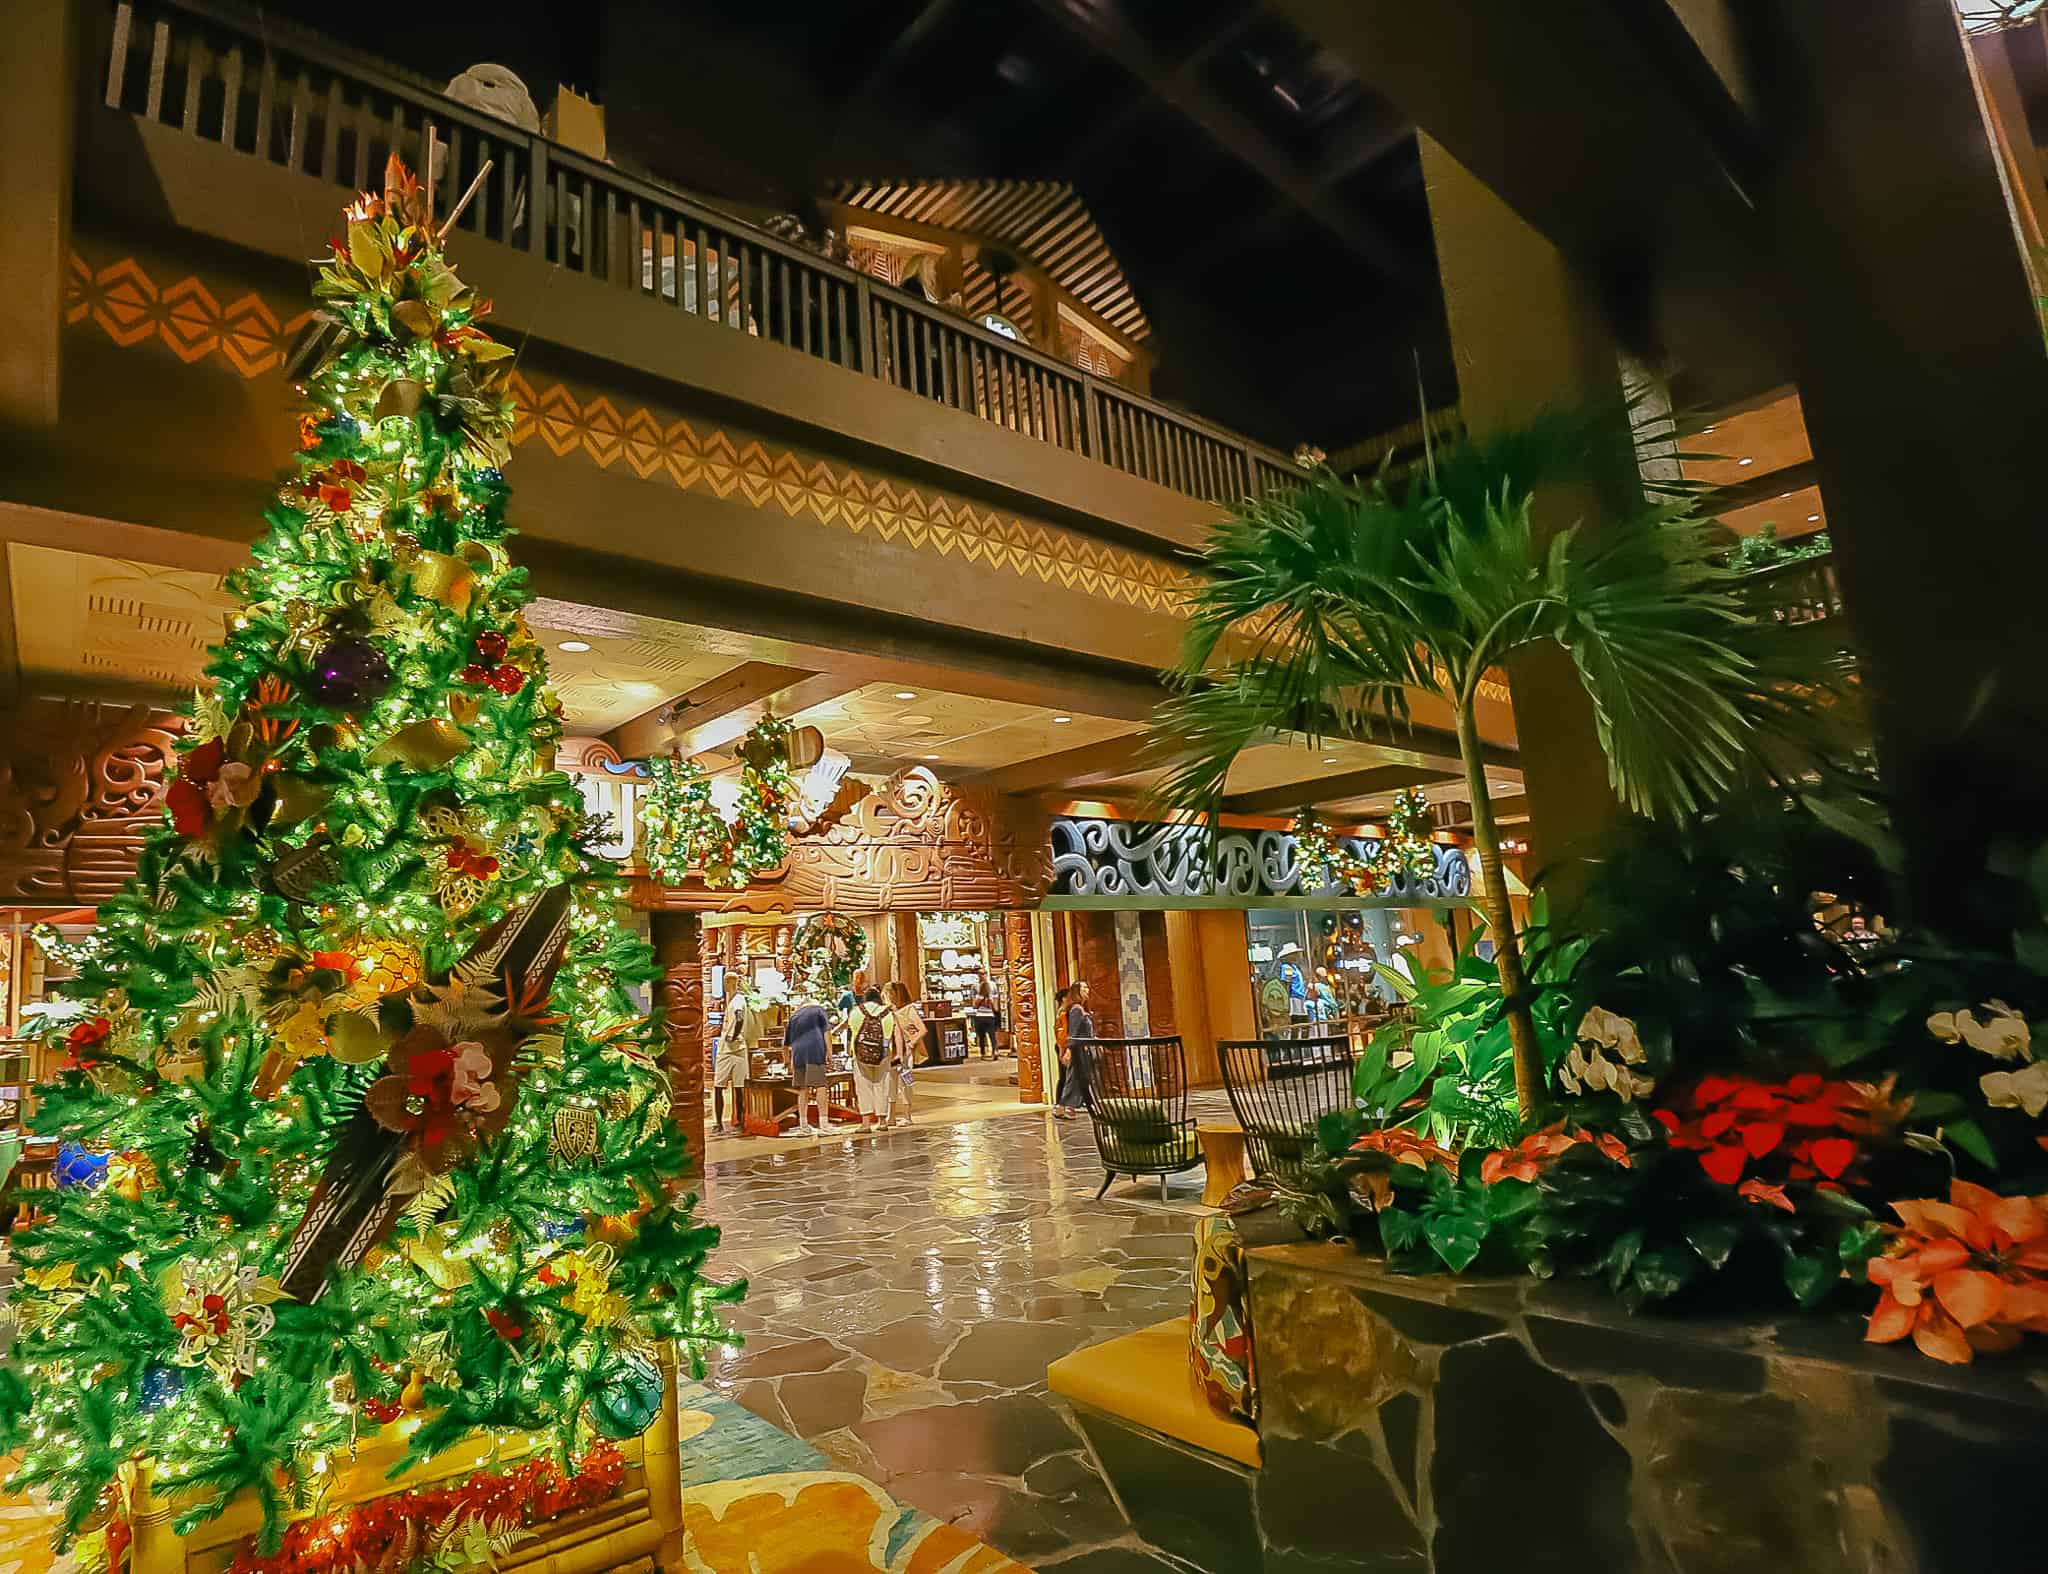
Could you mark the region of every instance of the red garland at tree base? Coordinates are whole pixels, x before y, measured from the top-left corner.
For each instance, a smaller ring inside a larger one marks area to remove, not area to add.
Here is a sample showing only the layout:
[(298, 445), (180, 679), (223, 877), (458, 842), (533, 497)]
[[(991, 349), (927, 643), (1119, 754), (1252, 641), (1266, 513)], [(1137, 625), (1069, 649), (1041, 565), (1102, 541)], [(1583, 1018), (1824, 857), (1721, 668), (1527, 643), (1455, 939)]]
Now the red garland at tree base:
[(507, 1473), (475, 1475), (458, 1486), (400, 1492), (297, 1522), (288, 1529), (278, 1554), (259, 1556), (252, 1540), (236, 1557), (227, 1574), (330, 1574), (360, 1568), (405, 1569), (426, 1558), (431, 1543), (459, 1533), (469, 1521), (477, 1521), (490, 1536), (537, 1525), (598, 1504), (618, 1491), (625, 1474), (624, 1458), (615, 1444), (601, 1441), (585, 1456), (574, 1475), (565, 1477), (551, 1461), (534, 1458)]

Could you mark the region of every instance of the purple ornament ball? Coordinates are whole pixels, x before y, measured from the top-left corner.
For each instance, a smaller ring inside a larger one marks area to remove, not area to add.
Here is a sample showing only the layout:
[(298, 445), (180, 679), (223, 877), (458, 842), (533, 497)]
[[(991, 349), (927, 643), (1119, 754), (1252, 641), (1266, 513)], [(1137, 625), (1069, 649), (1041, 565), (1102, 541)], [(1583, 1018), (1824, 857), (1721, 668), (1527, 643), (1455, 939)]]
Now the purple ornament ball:
[(356, 635), (344, 634), (333, 637), (316, 655), (309, 689), (311, 697), (320, 704), (342, 709), (354, 709), (376, 699), (390, 683), (393, 676), (387, 659), (374, 644)]

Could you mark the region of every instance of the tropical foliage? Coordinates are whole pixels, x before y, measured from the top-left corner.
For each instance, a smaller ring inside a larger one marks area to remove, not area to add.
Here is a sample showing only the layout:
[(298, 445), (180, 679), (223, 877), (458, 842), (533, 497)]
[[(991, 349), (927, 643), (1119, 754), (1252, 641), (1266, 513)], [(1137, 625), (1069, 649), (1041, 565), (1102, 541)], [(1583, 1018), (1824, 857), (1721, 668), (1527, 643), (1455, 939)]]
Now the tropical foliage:
[(1839, 783), (1827, 797), (1757, 796), (1685, 824), (1629, 826), (1594, 867), (1568, 942), (1553, 942), (1548, 921), (1530, 926), (1534, 998), (1563, 1118), (1499, 1138), (1460, 1120), (1451, 1094), (1497, 1063), (1499, 999), (1469, 950), (1456, 973), (1414, 989), (1415, 1024), (1371, 1045), (1357, 1073), (1358, 1108), (1324, 1120), (1307, 1192), (1288, 1199), (1298, 1216), (1413, 1271), (1499, 1271), (1594, 1278), (1635, 1308), (1667, 1301), (1875, 1305), (1867, 1336), (1957, 1362), (2048, 1328), (2048, 1063), (2035, 1052), (2048, 1017), (2048, 846), (2000, 848), (1988, 869), (1966, 872), (1979, 910), (1997, 914), (2010, 943), (1987, 951), (1887, 917), (1903, 875), (1876, 799)]
[[(1745, 615), (1707, 529), (1684, 499), (1649, 498), (1620, 480), (1634, 454), (1602, 440), (1595, 420), (1552, 415), (1492, 439), (1466, 439), (1438, 450), (1414, 477), (1354, 482), (1321, 470), (1296, 489), (1248, 501), (1212, 531), (1175, 681), (1179, 692), (1158, 713), (1164, 749), (1175, 761), (1159, 792), (1173, 808), (1213, 815), (1236, 755), (1273, 731), (1363, 737), (1398, 730), (1417, 691), (1442, 697), (1454, 714), (1513, 1043), (1517, 1095), (1526, 1116), (1541, 1103), (1540, 1048), (1525, 1006), (1522, 960), (1510, 913), (1476, 720), (1481, 683), (1518, 649), (1548, 643), (1568, 653), (1590, 697), (1614, 792), (1632, 811), (1663, 817), (1700, 813), (1754, 766), (1792, 711), (1764, 630)], [(1536, 489), (1560, 481), (1591, 482), (1609, 497), (1635, 496), (1635, 505), (1609, 509), (1598, 529), (1539, 530), (1535, 517)]]

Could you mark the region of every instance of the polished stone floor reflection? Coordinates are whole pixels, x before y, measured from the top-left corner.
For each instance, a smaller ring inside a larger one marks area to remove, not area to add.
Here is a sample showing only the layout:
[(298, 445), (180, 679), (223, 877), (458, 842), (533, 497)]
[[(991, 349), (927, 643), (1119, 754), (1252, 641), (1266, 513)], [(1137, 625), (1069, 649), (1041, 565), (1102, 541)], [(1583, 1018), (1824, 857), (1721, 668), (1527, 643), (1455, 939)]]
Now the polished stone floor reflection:
[(1078, 1431), (1045, 1386), (1046, 1364), (1069, 1350), (1188, 1310), (1191, 1226), (1201, 1171), (1176, 1179), (1171, 1203), (1160, 1205), (1154, 1183), (1117, 1182), (1100, 1204), (1093, 1198), (1103, 1176), (1088, 1123), (1025, 1113), (966, 1124), (912, 1128), (861, 1141), (826, 1141), (709, 1167), (703, 1213), (725, 1230), (715, 1269), (751, 1280), (751, 1296), (732, 1318), (748, 1344), (712, 1368), (713, 1385), (908, 1503), (959, 1525), (1022, 1563), (1062, 1574), (1134, 1574), (1195, 1568), (1145, 1546), (1100, 1478)]

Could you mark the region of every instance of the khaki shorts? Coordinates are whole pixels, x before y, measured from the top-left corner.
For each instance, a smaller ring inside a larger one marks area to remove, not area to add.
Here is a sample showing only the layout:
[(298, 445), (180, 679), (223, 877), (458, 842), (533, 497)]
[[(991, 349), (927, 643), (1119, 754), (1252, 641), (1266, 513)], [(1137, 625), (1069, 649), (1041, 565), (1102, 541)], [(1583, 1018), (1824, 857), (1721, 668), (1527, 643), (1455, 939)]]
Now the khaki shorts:
[(721, 1042), (717, 1047), (715, 1054), (713, 1080), (715, 1086), (728, 1087), (738, 1087), (746, 1081), (748, 1073), (749, 1056), (747, 1051), (729, 1046)]

